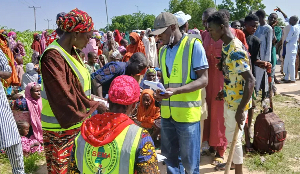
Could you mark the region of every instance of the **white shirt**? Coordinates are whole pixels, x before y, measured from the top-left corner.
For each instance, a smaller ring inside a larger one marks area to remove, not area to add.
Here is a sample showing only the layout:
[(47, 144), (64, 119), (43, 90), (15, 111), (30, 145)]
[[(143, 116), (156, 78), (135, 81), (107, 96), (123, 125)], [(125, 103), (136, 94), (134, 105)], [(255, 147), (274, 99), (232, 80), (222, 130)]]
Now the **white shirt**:
[(291, 26), (291, 28), (286, 39), (287, 44), (286, 47), (287, 52), (296, 53), (297, 53), (297, 47), (298, 43), (297, 42), (299, 38), (300, 30), (299, 26), (297, 25), (293, 26)]

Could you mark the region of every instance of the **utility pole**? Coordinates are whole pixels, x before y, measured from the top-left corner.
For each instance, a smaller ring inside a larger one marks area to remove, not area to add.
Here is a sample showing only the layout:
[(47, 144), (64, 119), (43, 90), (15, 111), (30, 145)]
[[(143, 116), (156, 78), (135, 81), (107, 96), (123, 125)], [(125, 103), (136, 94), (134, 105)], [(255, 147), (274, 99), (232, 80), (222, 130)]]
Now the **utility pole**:
[[(139, 12), (138, 7), (139, 6), (135, 5), (137, 8), (137, 16)], [(138, 28), (138, 19), (137, 21), (137, 30)]]
[(52, 19), (48, 20), (50, 19), (45, 19), (43, 20), (48, 21), (48, 31), (49, 29), (49, 22), (53, 20)]
[(34, 13), (35, 25), (35, 32), (36, 30), (36, 8), (42, 8), (40, 7), (31, 6), (33, 7), (28, 6), (30, 7), (28, 8), (33, 8), (34, 9)]
[(109, 28), (108, 15), (107, 3), (106, 0), (105, 1), (106, 10), (107, 20), (107, 27)]

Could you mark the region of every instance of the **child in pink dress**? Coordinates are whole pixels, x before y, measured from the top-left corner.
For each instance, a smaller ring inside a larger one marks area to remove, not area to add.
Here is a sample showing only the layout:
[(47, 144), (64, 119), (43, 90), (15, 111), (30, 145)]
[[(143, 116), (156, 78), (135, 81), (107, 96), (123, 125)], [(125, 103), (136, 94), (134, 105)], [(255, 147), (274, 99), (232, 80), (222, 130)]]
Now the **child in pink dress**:
[(24, 154), (28, 154), (37, 152), (41, 152), (45, 149), (43, 147), (39, 142), (39, 141), (35, 139), (34, 135), (33, 135), (29, 138), (26, 137), (27, 134), (28, 136), (29, 131), (29, 127), (30, 127), (29, 123), (25, 121), (20, 121), (16, 123), (18, 124), (17, 125), (18, 129), (21, 136), (21, 140), (23, 151)]

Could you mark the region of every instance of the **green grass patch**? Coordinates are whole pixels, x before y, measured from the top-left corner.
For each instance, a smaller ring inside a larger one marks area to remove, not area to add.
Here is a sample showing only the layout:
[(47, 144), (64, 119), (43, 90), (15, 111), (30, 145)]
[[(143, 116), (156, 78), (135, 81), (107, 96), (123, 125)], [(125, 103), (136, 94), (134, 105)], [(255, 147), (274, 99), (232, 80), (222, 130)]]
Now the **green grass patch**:
[[(39, 165), (38, 165), (40, 162), (45, 160), (45, 157), (43, 153), (35, 153), (28, 156), (24, 156), (24, 160), (25, 172), (27, 174), (31, 174), (35, 172), (39, 167)], [(0, 154), (0, 174), (10, 174), (12, 173), (11, 168), (10, 162), (9, 161), (7, 157), (8, 156), (4, 154)]]
[[(262, 171), (267, 173), (278, 174), (287, 174), (300, 173), (300, 167), (299, 169), (300, 161), (300, 147), (299, 149), (300, 141), (300, 107), (297, 100), (293, 99), (295, 98), (279, 95), (273, 97), (274, 112), (285, 122), (285, 128), (287, 132), (287, 139), (283, 148), (282, 151), (271, 155), (250, 154), (247, 154), (245, 160), (245, 164), (249, 169), (251, 171)], [(258, 109), (261, 109), (261, 104), (259, 101), (256, 105)], [(259, 113), (255, 113), (256, 117)]]

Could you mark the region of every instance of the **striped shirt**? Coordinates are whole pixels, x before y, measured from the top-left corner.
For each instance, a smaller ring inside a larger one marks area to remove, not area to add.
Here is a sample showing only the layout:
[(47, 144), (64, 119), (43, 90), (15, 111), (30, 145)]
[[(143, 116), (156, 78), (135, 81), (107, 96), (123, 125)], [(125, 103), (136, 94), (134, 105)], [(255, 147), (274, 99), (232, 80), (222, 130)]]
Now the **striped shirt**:
[[(8, 102), (2, 83), (0, 83), (0, 149), (6, 148), (19, 143), (21, 142), (20, 136), (18, 131), (17, 126)], [(11, 68), (8, 64), (7, 58), (6, 57), (2, 50), (0, 48), (0, 71), (8, 72), (12, 72)]]

